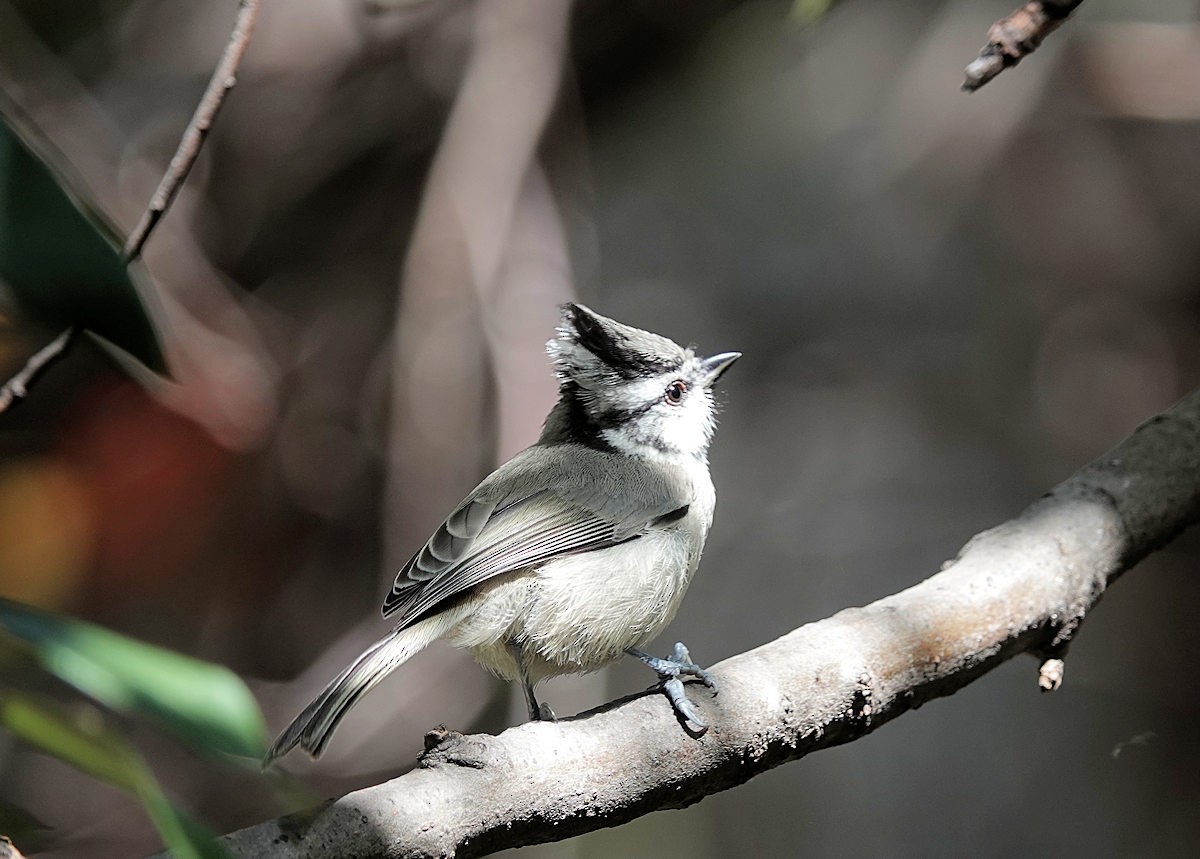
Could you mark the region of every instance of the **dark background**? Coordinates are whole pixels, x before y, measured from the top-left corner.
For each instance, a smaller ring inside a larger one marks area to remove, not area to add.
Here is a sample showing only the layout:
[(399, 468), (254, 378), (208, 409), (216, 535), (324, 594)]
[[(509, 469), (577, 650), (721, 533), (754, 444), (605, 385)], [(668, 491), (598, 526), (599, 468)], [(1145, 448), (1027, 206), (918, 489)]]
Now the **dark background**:
[[(970, 97), (958, 91), (962, 71), (1009, 2), (839, 2), (810, 25), (811, 2), (584, 2), (573, 9), (562, 82), (552, 83), (559, 3), (267, 1), (240, 77), (185, 192), (146, 250), (156, 285), (150, 300), (176, 379), (144, 389), (90, 342), (40, 380), (28, 402), (0, 420), (0, 592), (231, 666), (250, 682), (277, 730), (362, 646), (386, 630), (376, 605), (391, 576), (461, 495), (499, 461), (532, 441), (555, 392), (542, 346), (566, 297), (710, 352), (739, 349), (745, 356), (723, 382), (721, 423), (711, 455), (719, 511), (698, 576), (661, 649), (680, 638), (707, 664), (928, 577), (973, 534), (1006, 519), (1200, 381), (1200, 24), (1195, 3), (1089, 2), (1035, 55)], [(1039, 695), (1034, 661), (1024, 657), (860, 741), (788, 765), (693, 807), (525, 853), (549, 856), (1190, 856), (1200, 829), (1200, 732), (1196, 731), (1198, 538), (1190, 533), (1119, 580), (1081, 629), (1058, 694)], [(59, 123), (53, 133), (121, 224), (132, 225), (165, 164), (227, 38), (235, 3), (19, 3), (28, 29), (3, 35), (6, 60)], [(349, 717), (322, 762), (287, 761), (313, 793), (282, 798), (256, 778), (207, 765), (138, 724), (131, 728), (173, 796), (222, 832), (409, 768), (433, 724), (493, 732), (522, 719), (523, 703), (461, 655), (437, 645), (408, 664)], [(48, 856), (127, 856), (151, 851), (156, 837), (133, 800), (0, 736), (0, 795), (48, 823)], [(548, 683), (544, 695), (563, 714), (647, 684), (644, 668), (624, 663), (599, 676)], [(6, 377), (54, 331), (20, 324), (0, 330), (0, 369)]]

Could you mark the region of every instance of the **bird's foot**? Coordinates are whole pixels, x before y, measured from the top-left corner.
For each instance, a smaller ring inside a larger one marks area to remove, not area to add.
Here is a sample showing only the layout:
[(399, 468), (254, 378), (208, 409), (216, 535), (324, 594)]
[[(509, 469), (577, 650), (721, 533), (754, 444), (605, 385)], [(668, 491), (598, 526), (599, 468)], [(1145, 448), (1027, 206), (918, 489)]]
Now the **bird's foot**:
[(696, 726), (700, 734), (707, 732), (707, 727), (685, 695), (683, 682), (680, 676), (690, 676), (698, 678), (706, 687), (716, 689), (715, 681), (709, 672), (694, 663), (685, 645), (677, 642), (672, 656), (661, 658), (656, 657), (634, 648), (628, 648), (626, 652), (642, 661), (658, 674), (660, 685), (678, 716)]
[(536, 719), (540, 721), (557, 722), (557, 717), (555, 713), (548, 703), (543, 702), (538, 706)]

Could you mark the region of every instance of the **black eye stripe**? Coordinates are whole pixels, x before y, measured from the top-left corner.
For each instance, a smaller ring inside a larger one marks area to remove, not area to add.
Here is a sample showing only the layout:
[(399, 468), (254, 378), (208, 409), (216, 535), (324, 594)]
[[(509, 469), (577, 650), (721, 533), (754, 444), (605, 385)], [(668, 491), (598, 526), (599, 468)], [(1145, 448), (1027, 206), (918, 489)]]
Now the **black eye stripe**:
[(597, 423), (603, 429), (609, 429), (624, 425), (649, 412), (659, 401), (655, 400), (648, 403), (631, 408), (615, 408), (606, 411), (599, 416)]

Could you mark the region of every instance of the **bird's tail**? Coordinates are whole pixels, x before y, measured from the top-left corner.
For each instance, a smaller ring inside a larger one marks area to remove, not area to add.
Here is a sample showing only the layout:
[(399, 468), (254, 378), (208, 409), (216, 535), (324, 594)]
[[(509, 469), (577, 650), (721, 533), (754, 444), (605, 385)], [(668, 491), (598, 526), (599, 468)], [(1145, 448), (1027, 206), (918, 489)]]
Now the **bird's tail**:
[(277, 738), (263, 758), (264, 769), (298, 745), (315, 758), (322, 753), (338, 723), (358, 700), (395, 669), (442, 634), (461, 618), (446, 616), (453, 612), (443, 612), (409, 627), (395, 631), (371, 646), (333, 680), (288, 726)]

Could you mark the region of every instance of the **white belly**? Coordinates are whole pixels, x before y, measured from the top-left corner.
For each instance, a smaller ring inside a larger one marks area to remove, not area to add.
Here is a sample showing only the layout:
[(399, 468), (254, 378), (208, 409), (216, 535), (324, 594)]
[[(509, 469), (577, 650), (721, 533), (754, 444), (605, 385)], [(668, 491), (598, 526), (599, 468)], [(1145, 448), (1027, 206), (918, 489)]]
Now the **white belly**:
[(626, 648), (643, 646), (662, 632), (674, 617), (698, 562), (708, 522), (692, 522), (690, 513), (676, 528), (655, 531), (619, 546), (557, 559), (534, 570), (488, 584), (473, 601), (477, 608), (447, 636), (454, 645), (471, 648), (480, 664), (509, 681), (520, 679), (512, 648), (519, 647), (531, 682), (555, 675), (592, 671), (621, 657)]
[(531, 570), (499, 576), (479, 587), (466, 618), (446, 634), (452, 644), (471, 649), (479, 664), (508, 681), (521, 679), (514, 651), (518, 649), (531, 683), (555, 675), (593, 671), (621, 657), (627, 647), (642, 647), (661, 633), (673, 619), (699, 560), (715, 508), (715, 493), (705, 465), (693, 463), (693, 499), (684, 518), (615, 547), (563, 557)]

